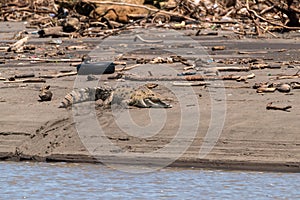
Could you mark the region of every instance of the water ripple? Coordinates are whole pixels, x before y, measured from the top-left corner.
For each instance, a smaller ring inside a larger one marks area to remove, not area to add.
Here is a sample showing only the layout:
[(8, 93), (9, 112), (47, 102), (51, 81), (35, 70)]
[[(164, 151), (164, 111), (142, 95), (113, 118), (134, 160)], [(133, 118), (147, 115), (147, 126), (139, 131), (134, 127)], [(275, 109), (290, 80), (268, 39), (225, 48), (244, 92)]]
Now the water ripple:
[(0, 177), (1, 199), (93, 199), (189, 199), (291, 199), (300, 199), (300, 174), (278, 173), (242, 172), (234, 172), (199, 170), (183, 170), (165, 169), (151, 173), (141, 174), (130, 174), (113, 170), (101, 165), (85, 164), (49, 163), (41, 163), (23, 162), (19, 163), (11, 162), (0, 162)]

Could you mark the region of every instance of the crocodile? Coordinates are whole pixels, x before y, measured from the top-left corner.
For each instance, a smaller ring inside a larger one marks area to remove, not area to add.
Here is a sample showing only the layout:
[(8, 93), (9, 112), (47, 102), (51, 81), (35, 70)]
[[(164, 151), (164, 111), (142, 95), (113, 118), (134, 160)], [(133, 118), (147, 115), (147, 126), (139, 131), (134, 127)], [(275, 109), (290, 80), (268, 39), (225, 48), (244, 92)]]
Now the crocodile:
[(133, 106), (141, 108), (170, 108), (173, 106), (163, 101), (161, 96), (150, 89), (154, 87), (153, 84), (146, 84), (137, 87), (133, 87), (128, 85), (123, 85), (115, 88), (108, 86), (102, 85), (104, 86), (81, 88), (83, 89), (74, 90), (66, 95), (63, 100), (59, 106), (61, 108), (68, 108), (74, 104), (89, 101), (95, 101), (102, 100), (104, 105), (118, 104), (120, 106), (128, 108), (129, 106)]

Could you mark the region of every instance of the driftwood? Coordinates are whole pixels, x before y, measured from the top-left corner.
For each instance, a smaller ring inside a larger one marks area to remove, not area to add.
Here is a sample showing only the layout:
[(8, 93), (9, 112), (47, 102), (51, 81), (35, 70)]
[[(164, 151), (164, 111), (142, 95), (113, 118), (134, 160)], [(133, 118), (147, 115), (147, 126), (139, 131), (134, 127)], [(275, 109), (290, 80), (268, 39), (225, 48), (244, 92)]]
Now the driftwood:
[(300, 78), (300, 74), (298, 75), (286, 75), (278, 76), (274, 79), (280, 80), (283, 79), (296, 79)]
[(266, 54), (269, 52), (267, 51), (238, 51), (238, 54)]
[(31, 79), (25, 79), (19, 80), (7, 81), (2, 82), (4, 83), (45, 83), (46, 81), (45, 79), (39, 78), (35, 78)]
[[(126, 74), (127, 75), (123, 75), (123, 78), (127, 80), (138, 81), (204, 81), (223, 80), (237, 80), (241, 78), (243, 76), (237, 75), (233, 75), (215, 76), (206, 76), (202, 75), (184, 76), (157, 76), (159, 77), (151, 76), (141, 76)], [(244, 77), (251, 78), (255, 77), (255, 76), (252, 72), (252, 74), (247, 75)]]
[(89, 47), (82, 45), (79, 45), (75, 46), (69, 46), (65, 48), (68, 50), (79, 50), (86, 49)]
[(243, 81), (248, 81), (246, 80), (251, 79), (255, 77), (255, 74), (254, 73), (247, 75), (243, 75), (236, 79), (236, 81), (240, 81), (238, 82)]
[(27, 36), (23, 38), (14, 43), (15, 44), (10, 45), (10, 46), (7, 50), (8, 52), (13, 51), (20, 51), (26, 42), (28, 41), (29, 37)]
[(257, 12), (252, 9), (250, 9), (249, 2), (249, 0), (246, 0), (246, 7), (248, 11), (249, 12), (256, 18), (257, 18), (268, 23), (269, 24), (276, 26), (277, 26), (290, 30), (300, 30), (300, 27), (291, 27), (287, 26), (277, 23), (271, 21), (266, 19), (267, 18), (261, 17), (261, 16), (257, 14)]
[(77, 75), (77, 72), (69, 72), (65, 73), (60, 73), (52, 75), (41, 75), (38, 77), (43, 78), (57, 78), (69, 76)]
[(206, 82), (205, 82), (173, 82), (172, 85), (175, 86), (205, 86), (210, 84)]
[(300, 78), (300, 69), (293, 75), (281, 75), (276, 77), (277, 81), (279, 79), (296, 79)]
[(14, 78), (28, 78), (33, 77), (36, 75), (33, 73), (28, 73), (24, 74), (19, 74), (14, 76)]
[(258, 90), (255, 92), (260, 93), (272, 93), (276, 91), (276, 88), (274, 87), (261, 87), (256, 89)]
[(0, 51), (9, 51), (7, 50), (11, 47), (0, 47)]
[(148, 10), (150, 12), (155, 13), (159, 13), (171, 16), (179, 17), (185, 19), (185, 20), (196, 21), (195, 19), (188, 17), (179, 13), (166, 11), (165, 10), (161, 10), (156, 8), (151, 8), (147, 6), (134, 4), (120, 2), (104, 1), (87, 0), (83, 0), (82, 2), (95, 4), (96, 5), (112, 5), (127, 6), (131, 7), (142, 8)]
[(292, 89), (300, 89), (300, 83), (298, 82), (292, 82), (291, 85)]
[[(52, 37), (77, 36), (72, 34), (78, 34), (82, 36), (103, 37), (117, 33), (134, 25), (140, 23), (139, 25), (146, 26), (151, 22), (154, 26), (179, 28), (178, 29), (211, 27), (217, 24), (216, 29), (224, 29), (231, 25), (232, 30), (238, 34), (247, 35), (256, 35), (263, 36), (267, 33), (277, 37), (272, 31), (300, 30), (299, 17), (300, 12), (298, 0), (268, 0), (264, 1), (234, 0), (228, 0), (216, 1), (212, 0), (198, 1), (185, 0), (177, 1), (165, 1), (161, 2), (151, 1), (142, 1), (153, 6), (141, 5), (141, 1), (125, 1), (120, 2), (91, 0), (19, 0), (2, 0), (0, 14), (0, 20), (5, 21), (19, 21), (26, 20), (30, 22), (29, 26), (41, 27), (44, 28), (40, 33), (41, 37), (54, 36)], [(76, 22), (73, 29), (53, 31), (54, 26), (70, 27), (68, 21), (72, 17)], [(196, 35), (210, 35), (219, 33), (199, 33), (202, 31), (197, 31)], [(184, 23), (166, 24), (170, 22), (182, 22)], [(154, 7), (160, 5), (161, 9)], [(54, 16), (49, 16), (49, 13), (54, 14)], [(140, 22), (148, 21), (145, 24)], [(115, 21), (122, 22), (117, 24)], [(254, 27), (256, 31), (252, 31)], [(128, 24), (132, 19), (133, 21)]]
[(265, 68), (272, 69), (279, 69), (281, 68), (281, 64), (279, 63), (268, 64), (266, 63), (261, 63), (257, 64), (252, 64), (250, 67), (251, 70), (260, 69), (267, 69)]
[[(279, 5), (275, 2), (272, 0), (266, 0), (271, 6), (272, 4), (274, 8), (278, 10), (283, 14), (284, 14), (288, 17), (289, 21), (287, 24), (287, 27), (291, 28), (292, 27), (300, 27), (299, 17), (297, 16), (297, 12), (298, 14), (300, 13), (298, 9), (292, 6), (293, 0), (287, 0), (287, 5)], [(299, 6), (299, 1), (298, 4)]]
[[(172, 76), (161, 76), (157, 77), (151, 76), (143, 76), (131, 75), (127, 74), (122, 76), (125, 80), (138, 81), (155, 81), (153, 82), (158, 81), (184, 81), (185, 79), (184, 77)], [(202, 80), (204, 80), (203, 78)]]
[(224, 46), (214, 46), (210, 49), (212, 49), (212, 51), (221, 50), (225, 50), (226, 47)]
[(142, 64), (136, 64), (134, 65), (126, 67), (128, 66), (126, 66), (122, 68), (116, 69), (115, 70), (116, 72), (120, 72), (130, 70), (137, 67), (141, 65)]
[(288, 112), (290, 112), (290, 110), (289, 109), (293, 107), (289, 105), (287, 106), (277, 106), (273, 105), (273, 102), (271, 102), (267, 104), (266, 109), (269, 110), (280, 110)]
[(220, 71), (249, 71), (252, 69), (249, 67), (245, 67), (241, 66), (243, 67), (237, 66), (228, 66), (224, 67), (218, 67), (212, 68), (217, 70)]
[(21, 58), (17, 60), (24, 61), (39, 62), (47, 62), (45, 63), (54, 62), (56, 63), (61, 62), (72, 62), (70, 63), (76, 62), (81, 63), (82, 59), (75, 59), (77, 58), (72, 59), (66, 58), (56, 59), (38, 58)]
[(63, 32), (63, 27), (61, 26), (55, 26), (57, 27), (53, 27), (45, 28), (43, 29), (38, 31), (39, 36), (42, 37), (68, 37), (72, 34)]

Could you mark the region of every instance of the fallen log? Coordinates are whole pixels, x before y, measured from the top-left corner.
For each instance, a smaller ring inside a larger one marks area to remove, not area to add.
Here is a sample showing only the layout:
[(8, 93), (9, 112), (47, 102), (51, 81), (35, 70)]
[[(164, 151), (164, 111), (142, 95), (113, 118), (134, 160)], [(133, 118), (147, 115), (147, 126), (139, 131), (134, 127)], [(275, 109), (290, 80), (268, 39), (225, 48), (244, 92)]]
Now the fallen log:
[(19, 80), (7, 81), (2, 82), (4, 83), (45, 83), (46, 81), (45, 79), (37, 78), (33, 79), (25, 79)]
[(82, 60), (83, 59), (78, 59), (76, 58), (72, 59), (66, 58), (56, 59), (38, 58), (20, 58), (17, 60), (23, 61), (38, 62), (47, 62), (45, 63), (54, 62), (56, 63), (61, 62), (72, 62), (70, 63), (78, 62), (78, 63), (80, 62), (81, 64)]
[(175, 86), (205, 86), (210, 84), (206, 82), (205, 82), (173, 82), (172, 85)]
[(290, 112), (290, 110), (289, 109), (293, 107), (289, 105), (287, 106), (276, 106), (272, 104), (274, 102), (271, 102), (267, 104), (266, 109), (269, 110), (282, 110), (283, 111)]
[(262, 69), (268, 69), (266, 68), (271, 69), (280, 69), (281, 67), (281, 63), (274, 63), (270, 64), (264, 63), (261, 63), (257, 64), (252, 64), (250, 67), (251, 70)]
[(253, 72), (252, 74), (241, 76), (235, 80), (239, 82), (242, 81), (248, 81), (246, 80), (251, 79), (255, 77), (255, 75)]
[(230, 74), (232, 75), (216, 76), (207, 76), (203, 75), (183, 76), (156, 76), (158, 77), (152, 76), (144, 76), (132, 75), (128, 74), (122, 76), (126, 80), (139, 81), (205, 81), (224, 80), (235, 80), (242, 79), (239, 81), (243, 81), (245, 79), (255, 78), (255, 74), (251, 73), (253, 74), (246, 75), (244, 76), (236, 75)]
[(246, 67), (234, 66), (228, 66), (224, 67), (215, 67), (214, 69), (218, 70), (219, 71), (250, 71), (251, 69), (250, 67)]
[(275, 78), (276, 80), (287, 79), (296, 79), (300, 78), (300, 74), (296, 74), (294, 75), (284, 75), (278, 76)]
[[(153, 82), (158, 81), (184, 81), (185, 79), (184, 77), (176, 76), (161, 76), (157, 77), (151, 76), (145, 76), (129, 75), (123, 75), (123, 77), (125, 80), (138, 81), (155, 81)], [(204, 80), (203, 78), (202, 80)]]
[(33, 73), (25, 73), (27, 74), (23, 74), (15, 75), (14, 78), (28, 78), (33, 77), (36, 75)]
[(38, 77), (43, 78), (50, 78), (48, 79), (53, 78), (57, 78), (69, 76), (77, 75), (77, 72), (68, 72), (66, 73), (61, 73), (50, 75), (41, 75)]
[(61, 26), (57, 26), (55, 27), (51, 27), (42, 29), (38, 31), (39, 36), (42, 37), (68, 37), (72, 34), (63, 32), (63, 27)]

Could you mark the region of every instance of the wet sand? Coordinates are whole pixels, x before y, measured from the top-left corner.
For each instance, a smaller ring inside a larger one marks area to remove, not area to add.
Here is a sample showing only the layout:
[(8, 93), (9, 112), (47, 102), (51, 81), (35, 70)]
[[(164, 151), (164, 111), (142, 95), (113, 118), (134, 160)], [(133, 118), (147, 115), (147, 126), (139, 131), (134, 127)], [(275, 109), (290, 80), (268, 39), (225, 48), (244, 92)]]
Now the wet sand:
[[(259, 58), (271, 63), (279, 62), (284, 65), (279, 69), (268, 69), (252, 70), (248, 72), (221, 72), (221, 74), (233, 74), (244, 75), (255, 72), (255, 78), (249, 79), (246, 83), (233, 80), (224, 81), (226, 100), (218, 99), (211, 94), (220, 90), (216, 87), (207, 87), (197, 86), (193, 87), (200, 110), (199, 126), (194, 137), (182, 137), (182, 142), (175, 145), (166, 152), (152, 156), (151, 152), (164, 148), (175, 136), (178, 126), (181, 109), (178, 99), (165, 88), (160, 86), (154, 90), (163, 96), (172, 98), (173, 108), (166, 110), (168, 118), (166, 124), (160, 133), (149, 137), (143, 138), (125, 134), (118, 126), (110, 109), (97, 108), (95, 113), (108, 141), (118, 147), (118, 151), (113, 151), (109, 145), (98, 143), (99, 152), (89, 152), (89, 145), (94, 145), (85, 142), (80, 136), (74, 122), (74, 111), (58, 108), (59, 104), (65, 95), (72, 90), (76, 76), (47, 79), (54, 95), (51, 102), (39, 102), (39, 89), (45, 83), (5, 83), (0, 80), (0, 159), (5, 160), (61, 161), (72, 162), (88, 162), (108, 164), (137, 165), (141, 164), (159, 166), (165, 160), (177, 157), (182, 146), (188, 139), (191, 143), (182, 155), (167, 166), (242, 170), (300, 172), (300, 139), (299, 132), (300, 106), (300, 89), (294, 89), (289, 93), (282, 93), (278, 92), (259, 94), (251, 87), (256, 83), (269, 81), (278, 74), (293, 75), (299, 70), (299, 33), (289, 34), (280, 39), (240, 39), (228, 32), (220, 32), (218, 36), (192, 36), (202, 45), (207, 48), (208, 53), (216, 60), (233, 59), (239, 60), (251, 58)], [(68, 63), (30, 63), (26, 61), (6, 59), (6, 63), (0, 65), (1, 77), (7, 78), (16, 74), (32, 73), (36, 75), (53, 73), (62, 70), (77, 70)], [(199, 153), (211, 122), (211, 110), (212, 102), (226, 105), (226, 112), (224, 126), (212, 150), (203, 158), (199, 158)], [(98, 44), (92, 39), (69, 39), (63, 38), (63, 43), (60, 48), (70, 45), (87, 45), (89, 49), (81, 50), (65, 50), (66, 54), (60, 57), (79, 58)], [(135, 122), (143, 126), (150, 122), (148, 109), (131, 108), (129, 112)], [(49, 45), (50, 38), (42, 38), (32, 37), (29, 43), (38, 46), (34, 54), (41, 55), (45, 51), (53, 50), (53, 45)], [(7, 25), (0, 25), (4, 28), (0, 31), (1, 47), (13, 42), (7, 37), (12, 35), (13, 30)], [(290, 112), (275, 110), (267, 110), (266, 106), (270, 101), (277, 105), (292, 105)], [(86, 141), (96, 141), (99, 136), (91, 131)], [(222, 51), (211, 51), (211, 46), (223, 45), (227, 48)], [(273, 82), (299, 82), (299, 78), (278, 80)], [(110, 84), (115, 84), (115, 80), (106, 80), (107, 76), (101, 76), (102, 81), (106, 81)], [(2, 52), (0, 54), (4, 58), (18, 54)], [(238, 54), (239, 51), (260, 52), (254, 53)], [(235, 64), (235, 66), (249, 66), (246, 64)], [(102, 152), (109, 152), (106, 156)], [(192, 108), (197, 105), (188, 105)], [(141, 161), (137, 161), (137, 156)]]

